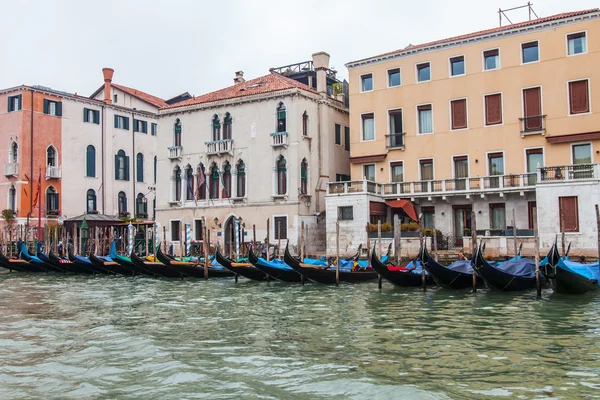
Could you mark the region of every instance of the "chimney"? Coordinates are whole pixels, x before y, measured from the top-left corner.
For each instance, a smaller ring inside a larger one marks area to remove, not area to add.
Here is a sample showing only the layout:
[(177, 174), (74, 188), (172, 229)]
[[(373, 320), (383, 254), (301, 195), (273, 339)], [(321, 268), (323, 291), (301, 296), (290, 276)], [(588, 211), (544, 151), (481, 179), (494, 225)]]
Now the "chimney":
[(242, 83), (246, 82), (245, 81), (244, 76), (243, 78), (244, 72), (242, 71), (238, 71), (236, 72), (235, 73), (234, 84), (236, 85)]
[(329, 68), (330, 55), (325, 52), (319, 52), (312, 55), (313, 67), (317, 74), (317, 92), (327, 94), (327, 80), (326, 82), (327, 71)]
[(115, 71), (111, 68), (104, 68), (102, 69), (104, 80), (104, 102), (108, 104), (112, 103), (111, 98), (111, 84), (114, 72)]

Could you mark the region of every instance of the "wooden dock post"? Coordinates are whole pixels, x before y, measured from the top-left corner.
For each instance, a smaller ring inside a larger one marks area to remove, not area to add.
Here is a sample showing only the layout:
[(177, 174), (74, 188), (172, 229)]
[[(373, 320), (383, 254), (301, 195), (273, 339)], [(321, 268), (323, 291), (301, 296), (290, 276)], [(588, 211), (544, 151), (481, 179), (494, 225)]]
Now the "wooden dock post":
[[(382, 258), (382, 244), (381, 225), (381, 220), (378, 220), (378, 256)], [(381, 289), (382, 287), (382, 279), (381, 275), (378, 274), (378, 288)]]
[[(420, 247), (420, 251), (422, 251), (426, 241), (424, 241), (422, 223), (422, 215), (423, 214), (419, 215), (419, 233)], [(426, 290), (426, 280), (425, 269), (422, 263), (422, 259), (421, 262), (421, 267), (422, 271), (421, 273), (422, 283), (422, 287), (425, 292)], [(419, 257), (414, 258), (415, 266), (416, 268), (416, 263), (419, 262)]]
[(535, 262), (536, 284), (536, 295), (537, 299), (541, 299), (541, 292), (540, 271), (539, 266), (540, 262), (539, 241), (538, 230), (536, 229), (538, 228), (534, 229), (535, 251)]
[(598, 259), (600, 259), (600, 216), (599, 207), (597, 203), (595, 206), (595, 210), (597, 226), (598, 252)]
[(203, 233), (204, 241), (203, 240), (204, 247), (204, 279), (208, 279), (209, 258), (209, 254), (210, 248), (209, 250), (208, 235), (208, 228), (205, 222), (203, 229), (204, 229), (204, 235)]
[(336, 285), (339, 285), (339, 269), (340, 255), (340, 251), (339, 246), (340, 248), (339, 235), (339, 230), (340, 232), (339, 225), (339, 215), (336, 221)]
[(299, 253), (301, 262), (305, 262), (303, 261), (306, 256), (304, 252), (305, 251), (304, 246), (304, 239), (305, 227), (305, 223), (303, 220), (301, 223), (301, 230), (299, 244)]
[(281, 223), (277, 226), (278, 234), (278, 258), (280, 261), (282, 257), (281, 250)]
[(267, 240), (266, 247), (266, 257), (267, 261), (270, 261), (270, 218), (268, 218), (267, 221), (267, 231), (266, 242)]
[(516, 223), (515, 210), (513, 207), (512, 212), (512, 218), (513, 232), (514, 250), (515, 258), (517, 258), (518, 257), (517, 242)]
[[(401, 234), (401, 227), (400, 220), (397, 214), (396, 214), (393, 219), (394, 225), (393, 230), (394, 228), (394, 250), (395, 266), (399, 266), (400, 262)], [(370, 257), (370, 254), (367, 256)]]
[(437, 263), (438, 261), (438, 250), (437, 237), (436, 222), (435, 213), (433, 213), (432, 218), (432, 223), (433, 227), (432, 232), (432, 237), (434, 254), (434, 258)]
[(371, 254), (370, 234), (370, 225), (368, 222), (366, 225), (366, 231), (367, 235), (366, 239), (367, 247), (367, 252), (369, 260), (370, 260)]

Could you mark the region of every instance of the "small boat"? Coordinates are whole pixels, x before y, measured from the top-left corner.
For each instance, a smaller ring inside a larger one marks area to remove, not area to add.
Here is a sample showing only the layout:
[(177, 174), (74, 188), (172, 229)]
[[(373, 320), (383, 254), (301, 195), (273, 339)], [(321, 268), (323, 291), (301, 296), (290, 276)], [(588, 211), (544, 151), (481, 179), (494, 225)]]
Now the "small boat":
[(57, 272), (68, 273), (72, 273), (73, 271), (62, 264), (56, 264), (50, 260), (49, 256), (45, 254), (40, 250), (38, 250), (37, 255), (38, 258), (48, 265), (52, 265)]
[(179, 278), (181, 279), (185, 276), (179, 272), (160, 262), (152, 262), (144, 260), (139, 257), (132, 250), (131, 255), (131, 261), (134, 265), (140, 269), (145, 270), (150, 274), (157, 277), (174, 278)]
[(517, 257), (497, 264), (488, 262), (483, 256), (483, 252), (480, 248), (476, 253), (473, 262), (473, 266), (489, 288), (494, 290), (507, 291), (521, 291), (535, 288), (536, 284), (536, 280), (535, 261), (527, 258), (521, 258), (519, 254)]
[(32, 265), (25, 260), (21, 259), (11, 259), (7, 257), (2, 253), (0, 251), (0, 266), (1, 266), (12, 271), (25, 272), (29, 273), (32, 272), (45, 272), (45, 270), (41, 270), (38, 266)]
[(33, 266), (39, 267), (41, 271), (50, 272), (63, 272), (50, 264), (47, 264), (36, 256), (32, 256), (28, 251), (27, 247), (25, 243), (21, 243), (20, 252), (19, 254), (21, 259), (23, 259)]
[(269, 261), (261, 257), (257, 257), (251, 249), (250, 250), (248, 256), (249, 261), (258, 269), (270, 276), (271, 278), (285, 282), (292, 282), (297, 283), (302, 282), (302, 275), (301, 275), (283, 261), (276, 259)]
[[(195, 278), (205, 278), (204, 265), (198, 263), (177, 261), (165, 255), (158, 246), (156, 253), (157, 259), (169, 268), (179, 273), (183, 276)], [(230, 277), (235, 275), (220, 265), (211, 264), (208, 269), (208, 278)]]
[(88, 258), (73, 254), (69, 254), (69, 259), (74, 265), (83, 269), (84, 270), (91, 270), (95, 274), (100, 274), (115, 275), (115, 273), (103, 267), (98, 265), (94, 265)]
[[(420, 257), (426, 269), (431, 275), (435, 282), (442, 287), (454, 289), (458, 289), (473, 288), (473, 269), (472, 264), (473, 260), (458, 260), (447, 266), (445, 266), (439, 263), (432, 257), (428, 253), (425, 244), (423, 246)], [(476, 286), (482, 285), (482, 279), (476, 274)], [(475, 258), (476, 254), (474, 254), (473, 259)]]
[[(416, 258), (412, 260), (404, 267), (390, 265), (386, 265), (377, 257), (375, 248), (373, 248), (371, 256), (371, 264), (374, 270), (385, 279), (397, 286), (404, 287), (419, 287), (423, 285), (423, 264)], [(434, 282), (430, 274), (426, 272), (425, 281), (425, 285), (432, 285)]]
[(256, 268), (253, 264), (249, 263), (240, 263), (234, 262), (227, 258), (222, 255), (218, 246), (217, 247), (215, 253), (215, 257), (218, 263), (229, 270), (235, 274), (245, 277), (252, 280), (261, 281), (267, 280), (268, 276), (265, 272), (260, 269)]
[[(92, 251), (89, 258), (90, 262), (95, 266), (102, 269), (107, 270), (115, 274), (126, 276), (135, 276), (135, 270), (130, 266), (124, 266), (116, 262), (109, 257), (98, 256), (94, 255)], [(112, 241), (110, 253), (116, 253), (116, 242)]]
[(73, 263), (69, 260), (62, 258), (50, 251), (48, 255), (48, 258), (53, 265), (59, 265), (68, 270), (77, 274), (86, 274), (88, 275), (96, 273), (93, 270), (86, 267), (77, 265)]
[(552, 247), (548, 255), (540, 264), (545, 277), (550, 281), (555, 292), (569, 294), (581, 294), (598, 289), (600, 280), (600, 269), (599, 261), (587, 264), (570, 261), (568, 257), (570, 246), (565, 255), (561, 258), (555, 242)]
[[(289, 242), (286, 246), (284, 254), (284, 262), (291, 267), (297, 272), (305, 277), (305, 278), (318, 283), (327, 284), (336, 284), (336, 267), (324, 267), (306, 264), (295, 258), (289, 253)], [(367, 281), (377, 279), (377, 272), (373, 270), (362, 270), (354, 271), (350, 268), (340, 268), (339, 273), (339, 281), (351, 283)]]

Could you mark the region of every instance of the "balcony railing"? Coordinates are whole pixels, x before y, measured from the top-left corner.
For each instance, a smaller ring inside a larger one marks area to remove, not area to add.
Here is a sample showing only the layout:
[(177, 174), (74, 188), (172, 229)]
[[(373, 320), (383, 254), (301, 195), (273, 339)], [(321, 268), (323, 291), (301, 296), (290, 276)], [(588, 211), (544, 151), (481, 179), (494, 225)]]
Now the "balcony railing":
[(50, 209), (46, 210), (46, 216), (49, 218), (56, 218), (60, 215), (60, 211), (56, 209)]
[(48, 165), (46, 171), (46, 179), (60, 179), (61, 177), (61, 167), (52, 166)]
[(522, 125), (521, 130), (521, 135), (523, 136), (527, 135), (540, 134), (545, 135), (545, 119), (546, 115), (540, 115), (538, 116), (532, 116), (520, 118), (519, 119)]
[(286, 132), (275, 132), (277, 133), (272, 133), (270, 134), (271, 138), (271, 145), (274, 147), (287, 147), (288, 145), (288, 133)]
[(232, 153), (233, 151), (233, 139), (224, 139), (220, 140), (205, 142), (205, 144), (207, 147), (206, 151), (208, 155)]
[(600, 164), (579, 164), (575, 165), (543, 167), (538, 170), (538, 178), (540, 182), (573, 180), (600, 179)]
[(181, 159), (182, 155), (182, 146), (170, 146), (172, 147), (168, 147), (169, 153), (169, 159), (173, 160), (177, 159)]
[(4, 167), (4, 175), (7, 176), (18, 176), (18, 164), (14, 162), (10, 163), (6, 163)]
[(403, 131), (402, 133), (398, 133), (390, 134), (386, 135), (387, 140), (387, 144), (386, 145), (387, 149), (400, 148), (404, 148), (405, 145), (404, 141), (404, 137), (405, 133)]

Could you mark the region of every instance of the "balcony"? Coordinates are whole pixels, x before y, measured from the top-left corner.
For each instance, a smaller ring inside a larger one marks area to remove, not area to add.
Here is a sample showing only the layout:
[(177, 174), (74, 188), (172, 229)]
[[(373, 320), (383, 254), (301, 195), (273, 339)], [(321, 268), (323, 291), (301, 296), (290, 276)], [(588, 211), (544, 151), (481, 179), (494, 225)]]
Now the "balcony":
[(279, 147), (287, 147), (289, 143), (288, 142), (288, 133), (286, 132), (276, 132), (270, 134), (271, 138), (271, 143), (272, 147), (276, 148)]
[(223, 139), (225, 140), (220, 140), (205, 142), (207, 155), (233, 154), (233, 139)]
[(10, 176), (17, 177), (18, 175), (18, 164), (14, 162), (10, 163), (6, 163), (4, 169), (4, 175), (10, 177)]
[(61, 177), (61, 167), (52, 166), (48, 165), (46, 171), (46, 179), (60, 179)]
[(60, 216), (60, 211), (55, 209), (49, 209), (51, 210), (46, 210), (46, 214), (47, 218), (58, 218), (59, 214)]
[(543, 167), (538, 170), (538, 175), (537, 177), (540, 183), (555, 183), (559, 181), (596, 180), (600, 179), (600, 164), (578, 164), (575, 165)]
[(180, 160), (182, 157), (182, 146), (170, 146), (172, 147), (168, 147), (169, 153), (169, 159), (172, 160)]
[(521, 135), (522, 137), (530, 135), (534, 135), (538, 134), (545, 135), (545, 121), (546, 115), (540, 115), (538, 116), (532, 116), (520, 118), (519, 119), (521, 122)]
[(404, 137), (405, 133), (403, 131), (402, 133), (398, 133), (390, 134), (386, 135), (386, 147), (388, 150), (391, 149), (404, 149), (405, 144), (404, 143)]

